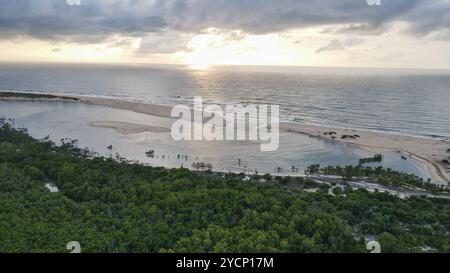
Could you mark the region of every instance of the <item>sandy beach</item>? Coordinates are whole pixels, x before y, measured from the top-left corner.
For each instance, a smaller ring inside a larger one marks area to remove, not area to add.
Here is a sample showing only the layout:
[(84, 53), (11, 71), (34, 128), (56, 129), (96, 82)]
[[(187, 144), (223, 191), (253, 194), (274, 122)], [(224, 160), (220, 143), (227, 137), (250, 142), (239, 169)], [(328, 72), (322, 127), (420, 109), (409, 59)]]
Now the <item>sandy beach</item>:
[[(280, 122), (280, 131), (304, 134), (309, 136), (339, 143), (346, 143), (374, 153), (381, 153), (389, 151), (395, 151), (399, 152), (399, 157), (403, 157), (405, 161), (412, 158), (424, 164), (435, 182), (447, 186), (450, 180), (449, 165), (444, 166), (443, 160), (448, 160), (450, 155), (447, 151), (450, 147), (450, 141), (442, 139), (437, 139), (380, 133), (371, 131), (336, 128), (331, 128), (319, 126), (294, 123)], [(171, 113), (172, 107), (168, 106), (150, 104), (138, 102), (127, 101), (116, 99), (79, 96), (67, 96), (67, 100), (83, 103), (111, 107), (116, 109), (127, 110), (149, 115), (167, 118), (171, 118)], [(89, 125), (93, 126), (111, 128), (120, 133), (127, 134), (145, 132), (170, 132), (168, 128), (112, 121), (97, 121)], [(12, 100), (14, 99), (43, 100), (64, 100), (66, 97), (59, 95), (54, 98), (49, 97), (41, 98), (23, 98), (19, 92), (16, 97), (0, 98)]]
[(126, 101), (122, 100), (105, 98), (91, 97), (77, 96), (73, 96), (83, 103), (106, 106), (111, 107), (117, 109), (134, 111), (135, 112), (155, 116), (160, 117), (171, 118), (171, 113), (172, 107), (159, 105), (150, 104), (137, 102)]
[(426, 165), (433, 179), (443, 185), (447, 185), (450, 177), (448, 172), (442, 164), (442, 160), (448, 159), (449, 155), (446, 150), (450, 148), (450, 142), (446, 140), (433, 139), (400, 135), (388, 134), (370, 131), (336, 128), (331, 128), (309, 125), (289, 123), (280, 123), (280, 130), (304, 134), (341, 143), (347, 143), (374, 153), (382, 153), (388, 151), (395, 151), (399, 152), (399, 157), (403, 156), (407, 159), (412, 158)]
[[(348, 129), (336, 128), (332, 128), (294, 123), (280, 122), (280, 129), (282, 131), (299, 133), (332, 141), (342, 143), (348, 143), (375, 153), (382, 153), (388, 151), (397, 151), (407, 158), (412, 158), (426, 165), (433, 179), (438, 182), (447, 185), (450, 180), (449, 173), (442, 164), (442, 160), (447, 159), (450, 155), (446, 152), (450, 147), (450, 142), (446, 140), (433, 139), (408, 136), (388, 134), (370, 131)], [(118, 109), (127, 110), (160, 117), (171, 118), (171, 106), (156, 105), (112, 99), (77, 97), (80, 102), (106, 106)], [(127, 129), (121, 128), (127, 131)]]

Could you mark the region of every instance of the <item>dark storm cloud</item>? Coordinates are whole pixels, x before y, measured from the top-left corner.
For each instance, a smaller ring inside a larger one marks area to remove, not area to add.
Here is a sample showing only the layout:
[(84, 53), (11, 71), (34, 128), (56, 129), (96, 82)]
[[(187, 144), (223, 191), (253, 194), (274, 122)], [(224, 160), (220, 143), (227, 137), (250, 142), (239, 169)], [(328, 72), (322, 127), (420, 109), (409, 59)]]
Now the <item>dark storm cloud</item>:
[(105, 38), (113, 34), (122, 34), (128, 36), (144, 36), (149, 33), (169, 31), (188, 32), (196, 33), (203, 29), (212, 27), (231, 30), (240, 29), (248, 33), (266, 33), (310, 26), (320, 26), (330, 24), (348, 24), (348, 30), (374, 31), (393, 21), (406, 21), (412, 23), (411, 31), (423, 35), (433, 31), (450, 29), (450, 2), (445, 0), (383, 0), (383, 6), (368, 6), (365, 0), (166, 0), (81, 0), (81, 6), (68, 6), (65, 0), (0, 0), (0, 38), (23, 35), (29, 35), (42, 39), (71, 40), (77, 42), (94, 42)]
[(408, 15), (408, 20), (414, 23), (412, 27), (412, 31), (418, 34), (426, 35), (430, 32), (435, 31), (450, 31), (450, 1), (435, 1), (431, 1), (421, 2), (421, 5), (415, 10)]

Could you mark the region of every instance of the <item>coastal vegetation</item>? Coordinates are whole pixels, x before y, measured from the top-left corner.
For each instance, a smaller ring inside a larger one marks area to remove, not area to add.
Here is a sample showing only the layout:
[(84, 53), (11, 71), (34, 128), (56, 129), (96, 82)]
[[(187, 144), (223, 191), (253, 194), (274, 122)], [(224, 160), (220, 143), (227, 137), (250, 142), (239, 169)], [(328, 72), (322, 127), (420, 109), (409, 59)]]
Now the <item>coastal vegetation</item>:
[(343, 139), (356, 139), (360, 137), (359, 135), (347, 135), (345, 134), (340, 137)]
[(146, 152), (146, 156), (150, 158), (154, 158), (155, 156), (155, 151), (154, 150), (150, 150)]
[(80, 100), (78, 98), (67, 96), (61, 96), (49, 94), (32, 93), (24, 92), (23, 93), (17, 92), (13, 92), (1, 91), (0, 94), (0, 99), (17, 98), (29, 99), (34, 100), (44, 99), (49, 100), (54, 100), (59, 99), (76, 101)]
[(368, 158), (363, 158), (359, 160), (359, 164), (362, 165), (368, 163), (378, 163), (382, 161), (383, 159), (383, 158), (382, 154), (376, 154), (375, 156)]
[(355, 166), (349, 165), (344, 167), (338, 166), (332, 166), (322, 167), (317, 164), (315, 164), (308, 167), (305, 174), (312, 175), (327, 175), (340, 176), (345, 181), (366, 179), (365, 180), (383, 185), (390, 186), (420, 189), (432, 193), (450, 193), (450, 190), (442, 185), (433, 184), (430, 180), (425, 181), (424, 179), (412, 174), (397, 171), (390, 169), (385, 169), (380, 166), (378, 167), (371, 167), (359, 165)]
[[(0, 252), (68, 252), (65, 245), (73, 240), (80, 243), (82, 252), (366, 252), (366, 240), (376, 239), (381, 243), (381, 252), (419, 252), (423, 251), (450, 252), (450, 200), (417, 196), (403, 199), (385, 193), (347, 188), (333, 190), (336, 196), (328, 194), (329, 187), (307, 178), (256, 176), (246, 179), (244, 174), (197, 172), (181, 169), (156, 168), (100, 156), (86, 149), (78, 149), (76, 141), (66, 139), (59, 145), (50, 141), (33, 139), (24, 130), (16, 130), (3, 120), (0, 126)], [(342, 169), (316, 166), (309, 171), (330, 174), (341, 173), (344, 177), (367, 176), (379, 179), (384, 176), (390, 183), (411, 184), (414, 179), (391, 171), (358, 167)], [(58, 192), (49, 192), (46, 183), (58, 188)]]

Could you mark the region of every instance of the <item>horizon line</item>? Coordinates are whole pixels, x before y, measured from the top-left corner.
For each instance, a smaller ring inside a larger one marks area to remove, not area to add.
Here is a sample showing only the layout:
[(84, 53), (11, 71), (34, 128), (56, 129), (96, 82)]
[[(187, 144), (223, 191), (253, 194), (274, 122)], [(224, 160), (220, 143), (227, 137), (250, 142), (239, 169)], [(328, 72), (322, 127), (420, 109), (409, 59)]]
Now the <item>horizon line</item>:
[[(372, 67), (362, 66), (314, 66), (308, 65), (304, 66), (300, 65), (267, 64), (214, 64), (212, 65), (204, 65), (209, 68), (220, 67), (253, 67), (296, 68), (331, 69), (358, 69), (365, 70), (363, 69), (372, 70), (414, 70), (437, 71), (445, 71), (450, 72), (450, 67), (446, 68), (414, 67), (386, 67), (376, 66)], [(196, 66), (195, 64), (183, 63), (161, 63), (139, 62), (92, 62), (88, 61), (84, 62), (60, 61), (33, 61), (25, 60), (0, 60), (0, 64), (28, 64), (33, 65), (33, 64), (78, 65), (99, 65), (122, 66), (166, 66), (191, 67)]]

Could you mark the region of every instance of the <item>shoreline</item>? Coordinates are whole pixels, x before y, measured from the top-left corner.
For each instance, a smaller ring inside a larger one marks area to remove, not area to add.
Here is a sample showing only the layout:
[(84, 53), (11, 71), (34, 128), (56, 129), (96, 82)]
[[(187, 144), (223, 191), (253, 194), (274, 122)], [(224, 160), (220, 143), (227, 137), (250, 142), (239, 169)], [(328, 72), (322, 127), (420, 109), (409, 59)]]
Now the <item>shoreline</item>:
[[(450, 179), (450, 175), (441, 162), (445, 159), (448, 159), (450, 155), (447, 151), (450, 147), (450, 141), (443, 139), (430, 139), (426, 138), (400, 135), (354, 129), (337, 128), (286, 122), (280, 122), (280, 131), (286, 132), (297, 133), (319, 138), (324, 140), (348, 144), (375, 153), (382, 153), (388, 151), (397, 151), (402, 158), (412, 158), (424, 164), (428, 170), (433, 180), (442, 185), (448, 186)], [(165, 118), (171, 118), (171, 113), (172, 107), (110, 98), (93, 97), (74, 95), (57, 95), (33, 93), (9, 92), (0, 92), (0, 100), (64, 101), (76, 102), (109, 107), (122, 110), (127, 110), (143, 114)], [(108, 121), (97, 127), (105, 127), (114, 129), (119, 132), (121, 131), (126, 133), (147, 131), (166, 132), (167, 128), (155, 126)], [(2, 96), (2, 94), (8, 94), (8, 96)]]
[[(387, 134), (376, 132), (353, 129), (332, 128), (319, 126), (290, 123), (280, 123), (280, 130), (296, 133), (304, 134), (312, 137), (316, 137), (330, 141), (348, 144), (361, 149), (375, 153), (382, 153), (388, 151), (395, 151), (399, 153), (399, 157), (403, 156), (407, 158), (412, 158), (424, 164), (428, 170), (433, 179), (443, 185), (448, 185), (450, 178), (449, 173), (439, 161), (448, 158), (449, 154), (445, 151), (450, 147), (450, 141), (446, 140), (440, 140), (423, 138), (408, 136)], [(355, 135), (359, 137), (347, 137)]]

